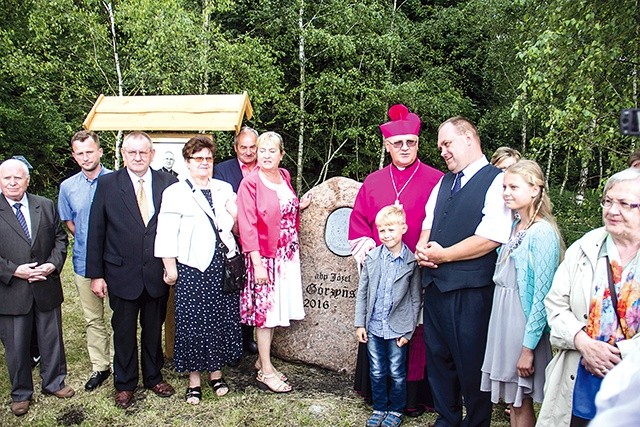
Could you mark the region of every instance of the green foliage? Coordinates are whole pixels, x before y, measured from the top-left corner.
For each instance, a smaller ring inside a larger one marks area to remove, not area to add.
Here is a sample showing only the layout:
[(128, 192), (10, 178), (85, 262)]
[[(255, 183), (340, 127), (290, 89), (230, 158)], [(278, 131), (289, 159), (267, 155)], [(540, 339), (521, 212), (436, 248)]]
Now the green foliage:
[(602, 226), (602, 210), (599, 204), (601, 197), (601, 191), (591, 189), (586, 192), (584, 200), (580, 203), (576, 202), (575, 193), (565, 191), (561, 195), (556, 187), (551, 187), (550, 192), (550, 196), (553, 202), (553, 210), (567, 247), (589, 231)]
[[(620, 2), (474, 0), (446, 2), (359, 0), (300, 0), (288, 3), (271, 0), (113, 0), (116, 39), (125, 95), (221, 93), (249, 92), (255, 114), (250, 124), (260, 130), (276, 130), (284, 136), (287, 149), (285, 166), (293, 170), (301, 160), (306, 188), (337, 174), (361, 180), (385, 160), (378, 125), (387, 120), (387, 110), (392, 104), (402, 102), (423, 119), (420, 159), (441, 169), (445, 167), (434, 144), (438, 124), (450, 116), (463, 114), (478, 124), (486, 154), (502, 145), (527, 146), (525, 154), (545, 164), (553, 153), (550, 182), (561, 183), (568, 164), (567, 188), (575, 190), (583, 167), (595, 170), (601, 156), (604, 176), (620, 169), (635, 143), (617, 134), (618, 110), (636, 105), (634, 65), (638, 63), (637, 27), (632, 0)], [(119, 91), (109, 20), (103, 0), (2, 0), (0, 10), (0, 151), (5, 156), (25, 154), (36, 167), (31, 190), (55, 194), (55, 185), (77, 168), (68, 155), (68, 139), (79, 127), (99, 94), (114, 95)], [(219, 158), (231, 156), (230, 135), (219, 135)], [(109, 165), (115, 135), (104, 133), (105, 162)], [(587, 183), (591, 189), (599, 184), (599, 173), (590, 172)], [(299, 160), (298, 141), (305, 143)]]
[[(531, 141), (541, 151), (552, 149), (561, 156), (569, 147), (576, 157), (569, 160), (574, 169), (592, 163), (596, 152), (600, 150), (606, 154), (606, 173), (620, 169), (620, 158), (629, 154), (629, 140), (618, 135), (617, 120), (620, 109), (638, 104), (634, 90), (633, 63), (638, 64), (637, 24), (635, 15), (631, 11), (638, 7), (635, 1), (593, 3), (585, 0), (570, 2), (554, 0), (544, 8), (537, 2), (530, 3), (524, 18), (524, 26), (530, 37), (523, 43), (519, 57), (525, 65), (525, 74), (519, 88), (520, 94), (513, 106), (514, 116), (527, 117), (537, 128), (538, 138)], [(591, 185), (598, 184), (596, 179)]]

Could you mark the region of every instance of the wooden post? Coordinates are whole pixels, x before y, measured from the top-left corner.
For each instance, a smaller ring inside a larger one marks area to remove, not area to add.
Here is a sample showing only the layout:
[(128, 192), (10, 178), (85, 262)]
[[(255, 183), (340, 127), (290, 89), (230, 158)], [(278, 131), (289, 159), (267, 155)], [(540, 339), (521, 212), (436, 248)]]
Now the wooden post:
[(167, 308), (164, 327), (165, 329), (165, 358), (172, 360), (174, 355), (175, 322), (175, 297), (174, 286), (170, 287), (168, 302), (167, 300)]

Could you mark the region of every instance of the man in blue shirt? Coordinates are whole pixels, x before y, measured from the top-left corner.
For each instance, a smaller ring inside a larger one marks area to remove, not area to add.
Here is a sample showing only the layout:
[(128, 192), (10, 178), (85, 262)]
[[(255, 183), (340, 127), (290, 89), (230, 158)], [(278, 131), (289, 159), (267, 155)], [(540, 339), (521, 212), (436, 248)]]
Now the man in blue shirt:
[(105, 300), (96, 296), (91, 289), (91, 280), (85, 277), (87, 237), (90, 207), (97, 185), (97, 178), (102, 175), (111, 172), (100, 163), (103, 152), (97, 134), (93, 132), (79, 131), (71, 138), (72, 156), (81, 168), (80, 172), (67, 179), (61, 184), (58, 205), (58, 210), (61, 218), (66, 224), (69, 230), (74, 236), (73, 255), (74, 279), (78, 292), (86, 323), (87, 345), (89, 355), (92, 365), (92, 372), (85, 386), (86, 391), (93, 390), (102, 384), (110, 375), (111, 357), (111, 343), (110, 334), (107, 328), (108, 318), (105, 322)]

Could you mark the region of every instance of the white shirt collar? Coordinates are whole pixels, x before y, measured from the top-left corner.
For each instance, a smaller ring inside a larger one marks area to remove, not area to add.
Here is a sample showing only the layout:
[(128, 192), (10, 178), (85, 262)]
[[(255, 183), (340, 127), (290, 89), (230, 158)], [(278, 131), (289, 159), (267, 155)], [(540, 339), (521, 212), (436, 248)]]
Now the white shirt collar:
[(462, 171), (464, 175), (463, 175), (461, 183), (463, 186), (467, 182), (479, 171), (489, 163), (486, 157), (483, 155), (482, 157), (471, 163), (465, 168)]
[(151, 171), (151, 168), (148, 168), (146, 172), (143, 176), (139, 176), (134, 173), (127, 168), (127, 172), (134, 186), (134, 188), (137, 188), (140, 179), (144, 179), (145, 186), (149, 184), (150, 186), (152, 177)]
[(5, 198), (10, 207), (13, 209), (13, 205), (16, 203), (21, 203), (22, 205), (23, 206), (28, 208), (29, 204), (28, 201), (27, 194), (26, 191), (20, 201), (15, 201), (11, 199), (8, 199), (3, 193), (3, 195)]

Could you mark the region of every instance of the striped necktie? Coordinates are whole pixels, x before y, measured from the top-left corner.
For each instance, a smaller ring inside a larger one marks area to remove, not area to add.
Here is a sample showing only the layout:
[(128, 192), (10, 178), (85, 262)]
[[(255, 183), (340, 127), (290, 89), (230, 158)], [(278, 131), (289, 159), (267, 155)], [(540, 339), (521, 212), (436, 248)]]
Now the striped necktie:
[(16, 211), (16, 216), (29, 242), (31, 242), (31, 238), (25, 217), (21, 211), (21, 207), (24, 206), (20, 203), (15, 203), (13, 206)]

